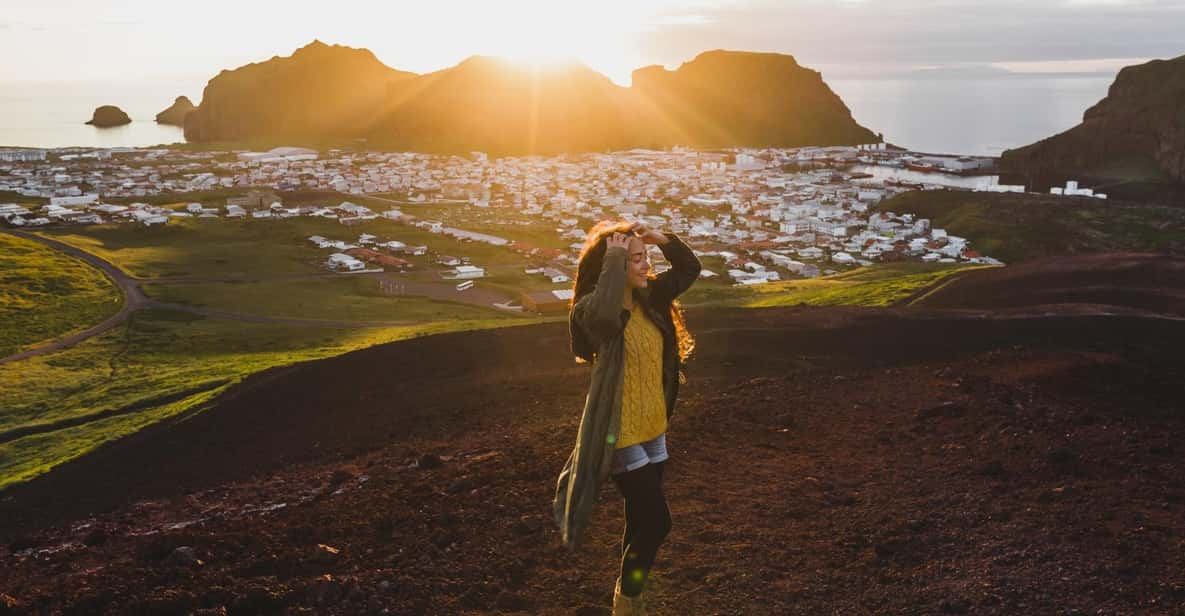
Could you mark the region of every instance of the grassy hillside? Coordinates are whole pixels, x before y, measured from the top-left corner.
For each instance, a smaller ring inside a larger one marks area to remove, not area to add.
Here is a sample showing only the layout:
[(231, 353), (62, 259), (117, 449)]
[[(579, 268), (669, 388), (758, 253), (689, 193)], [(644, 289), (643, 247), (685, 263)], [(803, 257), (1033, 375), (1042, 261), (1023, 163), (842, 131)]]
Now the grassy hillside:
[(1185, 252), (1185, 209), (1159, 206), (1137, 205), (1087, 198), (1073, 198), (1031, 194), (1003, 194), (956, 191), (915, 191), (899, 195), (878, 205), (879, 211), (906, 212), (931, 220), (934, 227), (946, 229), (949, 233), (969, 238), (974, 249), (1008, 263), (1049, 256), (1120, 251)]
[(165, 302), (186, 304), (221, 311), (281, 317), (327, 320), (360, 321), (425, 321), (480, 319), (498, 320), (523, 317), (502, 310), (412, 296), (386, 296), (381, 293), (378, 279), (351, 277), (255, 282), (228, 282), (145, 285), (145, 290), (151, 297)]
[(956, 273), (968, 269), (968, 265), (905, 262), (862, 268), (822, 278), (783, 281), (746, 287), (695, 284), (681, 299), (685, 304), (714, 303), (753, 308), (798, 305), (837, 305), (886, 306), (896, 304)]
[[(306, 239), (312, 235), (355, 242), (361, 233), (375, 234), (382, 240), (397, 240), (416, 245), (427, 245), (432, 253), (471, 257), (473, 264), (481, 266), (525, 264), (525, 260), (507, 248), (474, 242), (462, 242), (447, 236), (384, 220), (377, 220), (348, 227), (328, 219), (302, 217), (279, 220), (174, 219), (165, 227), (147, 228), (136, 225), (106, 225), (84, 228), (66, 228), (47, 231), (47, 235), (93, 253), (115, 264), (134, 276), (145, 278), (205, 278), (307, 274), (322, 272), (321, 265), (332, 250), (318, 249)], [(429, 256), (407, 258), (420, 268), (430, 265)]]
[(297, 362), (323, 358), (382, 343), (435, 333), (511, 325), (517, 321), (505, 319), (449, 319), (403, 327), (350, 329), (251, 324), (205, 318), (170, 311), (148, 310), (137, 313), (124, 325), (65, 351), (0, 366), (0, 399), (6, 401), (0, 411), (0, 489), (48, 471), (52, 467), (158, 421), (195, 409), (252, 373)]
[(36, 242), (0, 233), (0, 351), (0, 357), (8, 356), (34, 343), (55, 338), (84, 329), (100, 322), (119, 311), (123, 298), (117, 287), (100, 271), (75, 258), (63, 254)]

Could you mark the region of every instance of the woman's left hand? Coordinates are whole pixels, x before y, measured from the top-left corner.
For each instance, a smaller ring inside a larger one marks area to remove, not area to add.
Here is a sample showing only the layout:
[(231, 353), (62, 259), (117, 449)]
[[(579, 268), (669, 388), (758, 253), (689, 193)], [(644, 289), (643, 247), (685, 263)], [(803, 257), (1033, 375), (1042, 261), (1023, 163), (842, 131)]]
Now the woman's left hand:
[(656, 230), (651, 229), (643, 223), (639, 222), (635, 222), (631, 227), (631, 231), (642, 239), (644, 244), (664, 244), (669, 240), (664, 234)]

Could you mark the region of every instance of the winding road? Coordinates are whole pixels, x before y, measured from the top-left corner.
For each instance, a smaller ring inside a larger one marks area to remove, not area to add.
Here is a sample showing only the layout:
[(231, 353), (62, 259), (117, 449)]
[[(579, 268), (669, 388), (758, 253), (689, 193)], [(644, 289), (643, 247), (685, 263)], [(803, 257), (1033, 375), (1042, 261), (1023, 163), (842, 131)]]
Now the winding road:
[(5, 230), (6, 233), (47, 245), (66, 254), (76, 257), (101, 270), (119, 287), (124, 296), (124, 304), (119, 312), (98, 324), (87, 329), (0, 359), (0, 364), (12, 362), (50, 353), (69, 347), (92, 337), (105, 333), (123, 322), (134, 312), (151, 303), (140, 287), (139, 283), (116, 266), (92, 254), (61, 242), (23, 231)]
[[(29, 232), (5, 229), (0, 231), (43, 244), (81, 260), (99, 269), (118, 286), (124, 296), (124, 304), (119, 312), (100, 323), (80, 332), (40, 344), (34, 347), (0, 359), (1, 365), (59, 351), (106, 332), (126, 321), (135, 311), (147, 308), (158, 308), (184, 312), (210, 317), (253, 323), (328, 327), (369, 328), (414, 325), (420, 321), (352, 321), (309, 319), (267, 316), (208, 309), (182, 304), (163, 302), (148, 297), (143, 291), (142, 284), (192, 284), (214, 282), (260, 282), (274, 280), (307, 279), (342, 276), (335, 273), (295, 275), (279, 275), (270, 277), (145, 280), (134, 277), (105, 259), (66, 243)], [(434, 296), (440, 293), (431, 293), (434, 286), (427, 283), (406, 283), (410, 294)], [(357, 274), (367, 276), (382, 276), (385, 274)], [(457, 297), (448, 297), (453, 301), (458, 301)]]

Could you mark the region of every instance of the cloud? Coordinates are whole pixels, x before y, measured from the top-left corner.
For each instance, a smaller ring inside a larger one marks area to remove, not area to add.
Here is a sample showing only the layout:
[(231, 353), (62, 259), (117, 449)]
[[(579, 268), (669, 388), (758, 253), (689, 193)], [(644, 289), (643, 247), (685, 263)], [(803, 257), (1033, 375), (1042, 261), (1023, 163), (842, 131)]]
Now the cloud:
[(1185, 52), (1185, 43), (1179, 35), (1179, 25), (1185, 22), (1185, 3), (1178, 0), (1109, 1), (1103, 0), (880, 0), (876, 2), (854, 2), (850, 0), (753, 0), (717, 10), (703, 6), (696, 11), (704, 19), (692, 24), (671, 23), (650, 33), (641, 45), (645, 54), (671, 66), (704, 49), (725, 48), (791, 53), (807, 65), (843, 64), (912, 66), (1039, 61), (1069, 61), (1114, 58), (1175, 57)]

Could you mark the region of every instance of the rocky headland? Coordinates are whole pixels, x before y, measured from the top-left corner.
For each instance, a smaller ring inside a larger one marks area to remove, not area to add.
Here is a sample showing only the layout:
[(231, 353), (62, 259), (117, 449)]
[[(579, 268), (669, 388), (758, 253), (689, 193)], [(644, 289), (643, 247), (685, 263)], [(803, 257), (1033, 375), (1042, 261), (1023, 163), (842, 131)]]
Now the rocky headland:
[(184, 122), (187, 115), (197, 107), (185, 96), (178, 96), (172, 105), (155, 116), (156, 123), (161, 124), (177, 126), (184, 126)]
[(1104, 99), (1085, 111), (1082, 123), (1064, 132), (1030, 145), (1003, 152), (1001, 163), (1005, 169), (1027, 173), (1072, 173), (1137, 180), (1166, 180), (1179, 183), (1185, 181), (1185, 81), (1185, 55), (1169, 60), (1154, 60), (1143, 64), (1125, 67), (1118, 74)]

